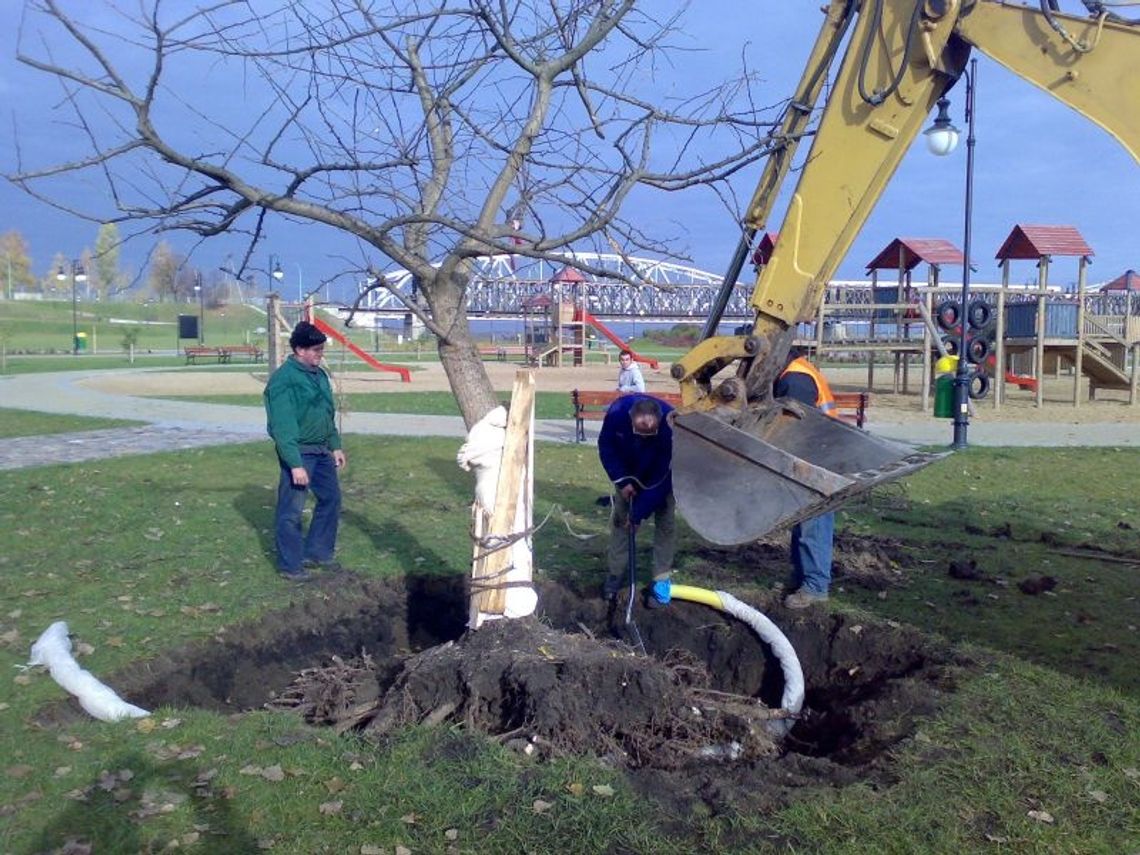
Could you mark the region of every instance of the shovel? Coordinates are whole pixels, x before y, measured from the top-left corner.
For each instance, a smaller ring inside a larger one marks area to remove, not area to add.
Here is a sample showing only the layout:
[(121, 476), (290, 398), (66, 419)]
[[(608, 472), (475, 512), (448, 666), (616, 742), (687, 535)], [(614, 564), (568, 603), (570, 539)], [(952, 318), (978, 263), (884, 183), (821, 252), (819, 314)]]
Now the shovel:
[(628, 538), (628, 559), (629, 593), (625, 617), (625, 625), (635, 644), (642, 654), (648, 655), (636, 623), (632, 617), (633, 606), (636, 595), (637, 578), (636, 573), (636, 528), (632, 521), (634, 505), (634, 501), (631, 496), (627, 523), (629, 531)]

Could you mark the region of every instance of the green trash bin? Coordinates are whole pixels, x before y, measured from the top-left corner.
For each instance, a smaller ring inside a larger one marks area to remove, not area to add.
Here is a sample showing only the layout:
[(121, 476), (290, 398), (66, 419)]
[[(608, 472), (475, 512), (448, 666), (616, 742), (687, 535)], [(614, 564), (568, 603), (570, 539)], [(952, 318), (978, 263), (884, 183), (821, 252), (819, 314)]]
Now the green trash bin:
[(87, 348), (87, 334), (84, 332), (79, 332), (75, 334), (74, 343), (74, 348), (76, 352), (85, 351)]
[(954, 418), (954, 374), (945, 374), (936, 378), (935, 383), (934, 408), (934, 417), (939, 418)]

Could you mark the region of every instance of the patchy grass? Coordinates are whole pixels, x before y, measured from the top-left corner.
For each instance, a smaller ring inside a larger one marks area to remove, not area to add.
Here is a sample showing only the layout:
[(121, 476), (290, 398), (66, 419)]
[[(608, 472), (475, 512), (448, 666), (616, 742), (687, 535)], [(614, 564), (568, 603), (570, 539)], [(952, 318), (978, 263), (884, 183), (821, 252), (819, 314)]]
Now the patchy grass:
[[(422, 391), (415, 392), (353, 393), (338, 395), (339, 410), (345, 412), (393, 413), (423, 415), (460, 415), (453, 393), (441, 391)], [(569, 394), (564, 392), (536, 392), (536, 419), (572, 419), (574, 414)], [(254, 394), (235, 394), (231, 395), (161, 396), (165, 399), (217, 404), (258, 407), (264, 406), (261, 396)], [(505, 405), (509, 400), (510, 392), (499, 392), (499, 398)]]
[(9, 409), (0, 409), (0, 437), (5, 438), (44, 435), (120, 427), (140, 425), (136, 421), (67, 415), (61, 415)]
[[(962, 676), (943, 709), (897, 750), (891, 783), (821, 790), (786, 807), (728, 816), (667, 816), (611, 770), (585, 758), (538, 764), (461, 729), (411, 730), (380, 746), (300, 726), (292, 716), (267, 712), (240, 716), (185, 709), (161, 709), (150, 719), (110, 725), (85, 720), (47, 729), (35, 723), (36, 711), (63, 693), (43, 672), (19, 673), (32, 641), (52, 620), (65, 619), (79, 639), (93, 647), (80, 662), (101, 676), (320, 592), (282, 585), (273, 573), (270, 527), (277, 469), (267, 442), (6, 473), (0, 504), (0, 670), (7, 687), (0, 695), (0, 851), (47, 851), (82, 837), (101, 851), (149, 851), (173, 844), (211, 852), (359, 852), (364, 847), (458, 852), (925, 851), (1129, 851), (1140, 836), (1140, 705), (1134, 665), (1139, 653), (1134, 566), (1056, 551), (1094, 544), (1125, 560), (1138, 550), (1128, 530), (1140, 452), (1104, 450), (974, 450), (948, 459), (842, 515), (845, 530), (899, 539), (904, 585), (880, 595), (847, 585), (831, 606), (909, 623), (960, 640), (986, 667)], [(465, 574), (472, 550), (466, 525), (471, 479), (454, 465), (455, 441), (349, 436), (340, 560), (363, 575)], [(585, 586), (601, 579), (607, 511), (593, 501), (609, 488), (591, 447), (545, 444), (536, 459), (540, 520), (556, 498), (560, 510), (536, 535), (537, 563), (542, 572)], [(945, 574), (949, 557), (972, 557), (985, 572), (1010, 583), (956, 581)], [(774, 580), (726, 553), (740, 596)], [(682, 531), (679, 570), (685, 581), (702, 584), (696, 540)], [(1059, 579), (1050, 596), (1021, 594), (1016, 582), (1046, 571)], [(957, 592), (965, 587), (980, 604), (966, 607)], [(1065, 622), (1087, 608), (1095, 619)]]

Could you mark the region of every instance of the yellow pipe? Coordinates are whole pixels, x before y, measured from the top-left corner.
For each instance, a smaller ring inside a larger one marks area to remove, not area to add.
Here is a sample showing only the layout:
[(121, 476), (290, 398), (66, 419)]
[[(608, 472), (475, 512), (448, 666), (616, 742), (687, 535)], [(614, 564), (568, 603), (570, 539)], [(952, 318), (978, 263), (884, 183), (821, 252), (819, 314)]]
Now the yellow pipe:
[(693, 586), (673, 584), (671, 588), (671, 597), (705, 605), (723, 611), (723, 603), (718, 592)]

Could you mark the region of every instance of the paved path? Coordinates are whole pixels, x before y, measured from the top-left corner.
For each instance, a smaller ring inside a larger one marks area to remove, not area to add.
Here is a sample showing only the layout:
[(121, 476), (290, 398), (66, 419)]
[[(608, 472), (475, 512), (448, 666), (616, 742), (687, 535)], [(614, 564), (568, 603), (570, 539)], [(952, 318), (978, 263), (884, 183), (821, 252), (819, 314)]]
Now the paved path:
[[(11, 439), (0, 442), (0, 470), (56, 463), (70, 463), (121, 455), (146, 453), (266, 439), (264, 412), (256, 407), (198, 403), (114, 394), (83, 386), (84, 379), (106, 375), (105, 370), (0, 376), (0, 406), (7, 408), (136, 420), (147, 426)], [(1127, 423), (1076, 424), (1060, 422), (981, 422), (969, 426), (970, 444), (994, 446), (1140, 446), (1140, 425)], [(344, 433), (383, 435), (465, 437), (461, 417), (352, 412), (344, 415)], [(930, 445), (948, 445), (952, 429), (948, 420), (891, 423), (872, 420), (868, 427), (875, 434), (902, 441)], [(536, 424), (536, 437), (543, 441), (572, 442), (575, 434), (572, 420), (545, 420)], [(588, 439), (596, 437), (597, 423), (587, 423)], [(166, 371), (170, 369), (123, 369), (127, 372)]]

